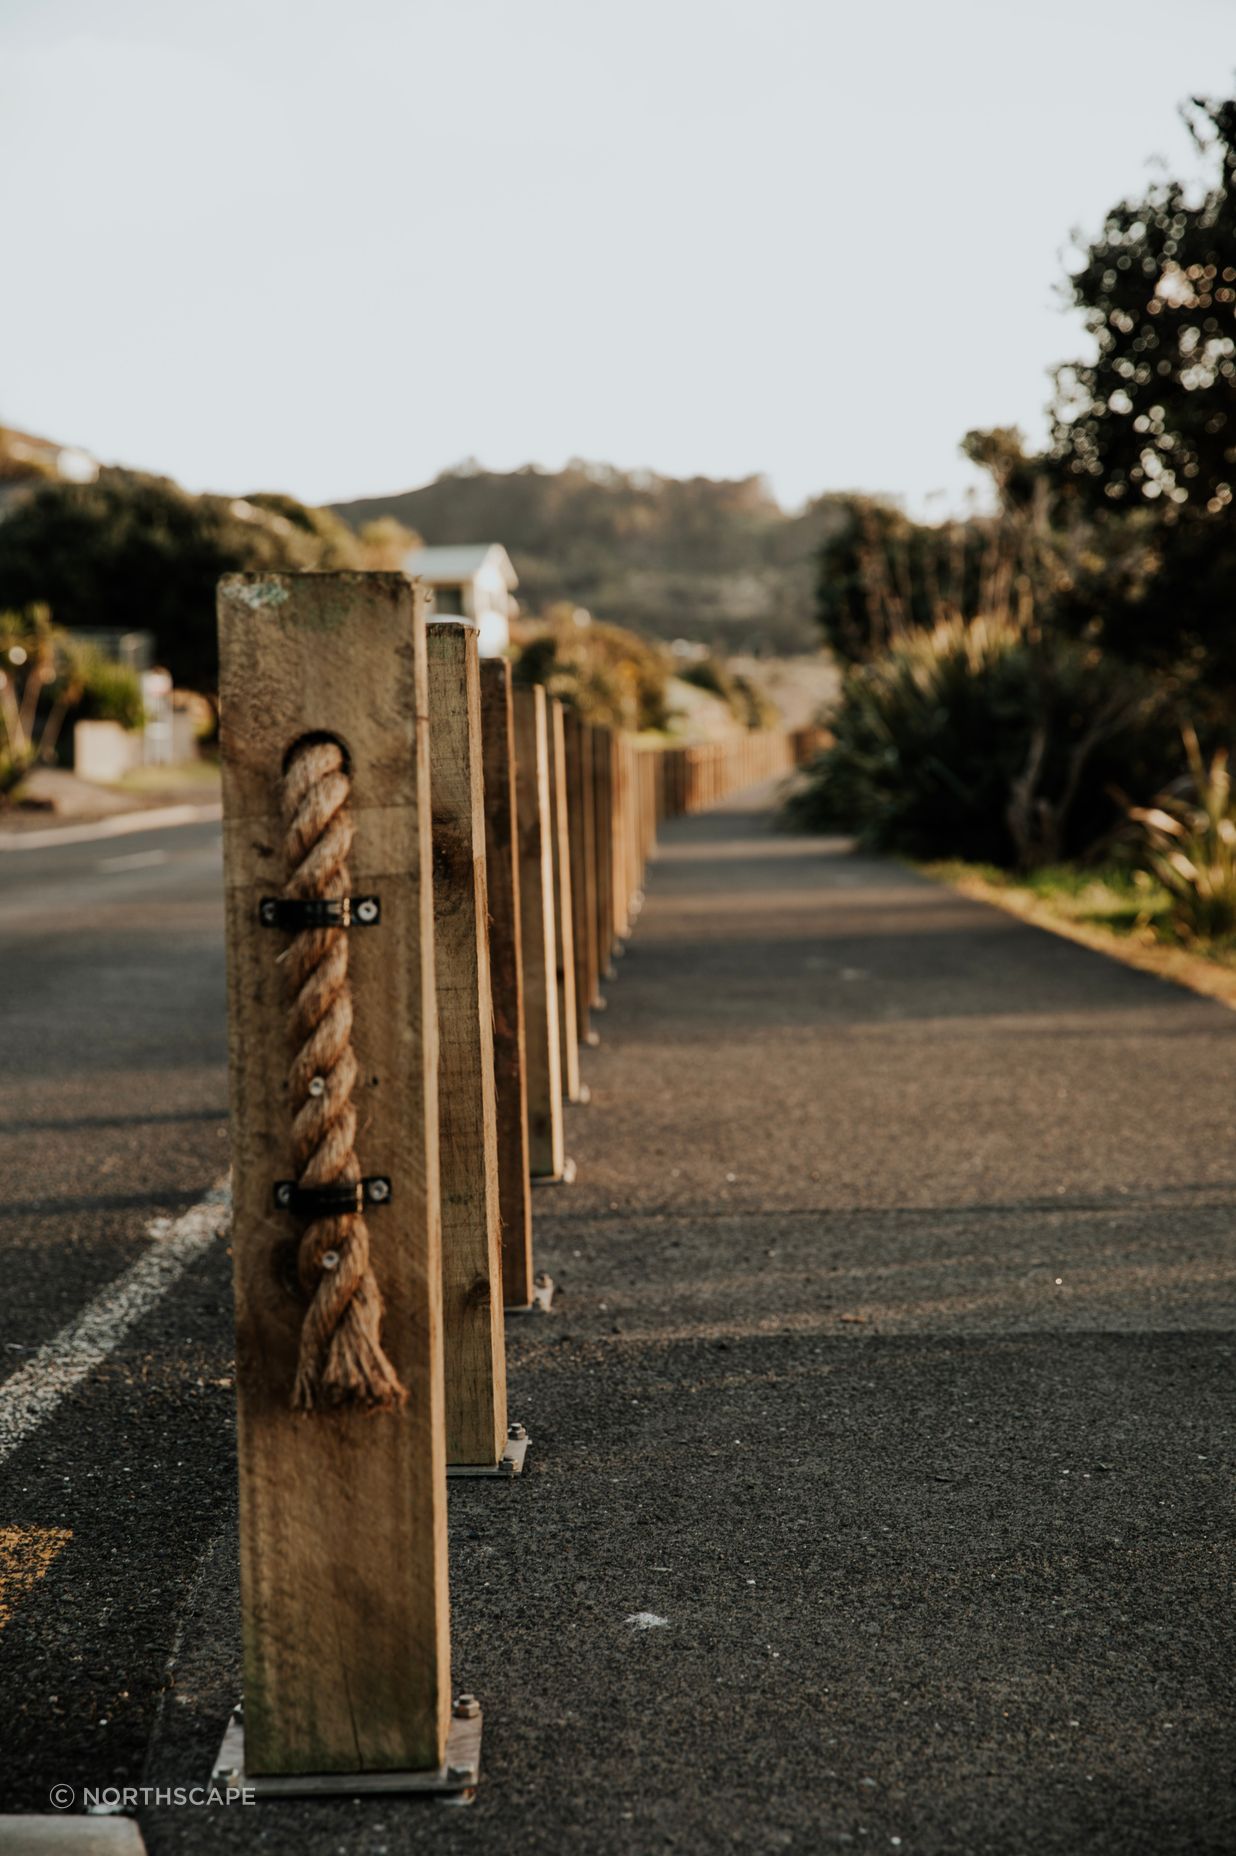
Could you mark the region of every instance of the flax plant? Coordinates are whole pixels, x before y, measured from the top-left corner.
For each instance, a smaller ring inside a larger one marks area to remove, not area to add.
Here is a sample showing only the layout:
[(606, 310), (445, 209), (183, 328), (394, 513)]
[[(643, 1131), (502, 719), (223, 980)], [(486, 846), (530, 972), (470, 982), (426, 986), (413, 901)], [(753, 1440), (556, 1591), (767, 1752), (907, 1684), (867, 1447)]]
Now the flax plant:
[(1151, 807), (1129, 807), (1129, 817), (1142, 827), (1141, 857), (1143, 864), (1169, 894), (1174, 930), (1183, 941), (1220, 941), (1236, 935), (1236, 818), (1227, 750), (1219, 750), (1206, 765), (1195, 731), (1187, 726), (1183, 734), (1189, 770), (1188, 789), (1167, 791)]

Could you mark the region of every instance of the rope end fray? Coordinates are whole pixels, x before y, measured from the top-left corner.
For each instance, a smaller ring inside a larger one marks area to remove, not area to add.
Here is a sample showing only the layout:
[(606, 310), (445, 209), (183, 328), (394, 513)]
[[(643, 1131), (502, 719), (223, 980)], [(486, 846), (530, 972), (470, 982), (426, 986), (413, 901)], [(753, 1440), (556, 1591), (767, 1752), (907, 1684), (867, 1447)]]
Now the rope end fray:
[(297, 1273), (308, 1298), (291, 1406), (302, 1413), (352, 1409), (376, 1412), (396, 1410), (407, 1402), (407, 1393), (381, 1344), (383, 1302), (370, 1264), (369, 1235), (360, 1206), (390, 1200), (390, 1181), (383, 1176), (362, 1178), (355, 1150), (356, 1113), (350, 1100), (358, 1069), (351, 1045), (352, 1015), (347, 928), (378, 923), (378, 898), (351, 898), (348, 862), (354, 829), (349, 807), (351, 784), (343, 748), (328, 738), (309, 736), (294, 745), (282, 775), (288, 875), (283, 898), (262, 901), (260, 921), (295, 933), (284, 956), (288, 968), (293, 1059), (290, 1074), (296, 1178), (276, 1185), (276, 1205), (308, 1218), (300, 1239)]

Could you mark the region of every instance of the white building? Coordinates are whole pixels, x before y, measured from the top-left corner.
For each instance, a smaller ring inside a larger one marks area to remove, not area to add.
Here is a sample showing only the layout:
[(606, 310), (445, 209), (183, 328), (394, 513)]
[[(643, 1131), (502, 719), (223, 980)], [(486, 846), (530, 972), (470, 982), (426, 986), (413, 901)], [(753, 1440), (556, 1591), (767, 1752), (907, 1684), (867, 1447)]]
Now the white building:
[(510, 622), (518, 604), (513, 597), (518, 578), (506, 550), (498, 543), (415, 548), (405, 557), (404, 572), (423, 581), (435, 594), (431, 617), (461, 617), (473, 621), (478, 627), (480, 656), (500, 657), (509, 644)]

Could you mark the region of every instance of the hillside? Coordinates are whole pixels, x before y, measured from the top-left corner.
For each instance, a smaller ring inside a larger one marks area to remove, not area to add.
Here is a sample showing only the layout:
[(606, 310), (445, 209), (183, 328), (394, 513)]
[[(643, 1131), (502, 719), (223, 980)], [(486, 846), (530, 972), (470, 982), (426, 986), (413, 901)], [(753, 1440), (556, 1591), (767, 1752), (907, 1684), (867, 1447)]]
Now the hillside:
[(683, 480), (574, 461), (559, 473), (528, 466), (511, 473), (488, 472), (470, 464), (445, 472), (420, 489), (333, 505), (334, 511), (355, 528), (390, 515), (434, 545), (496, 539), (508, 548), (520, 578), (519, 594), (526, 610), (536, 613), (563, 599), (654, 637), (699, 640), (718, 650), (787, 653), (816, 650), (821, 639), (812, 615), (816, 549), (844, 518), (837, 498), (820, 497), (794, 516), (783, 511), (759, 476), (730, 481), (696, 478)]

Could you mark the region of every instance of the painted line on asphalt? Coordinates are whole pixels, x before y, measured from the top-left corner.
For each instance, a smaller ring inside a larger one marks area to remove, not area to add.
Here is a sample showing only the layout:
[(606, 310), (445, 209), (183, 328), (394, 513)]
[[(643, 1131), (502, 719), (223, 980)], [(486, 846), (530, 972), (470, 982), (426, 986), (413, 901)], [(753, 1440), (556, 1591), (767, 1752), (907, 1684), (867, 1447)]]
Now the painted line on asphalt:
[(170, 861), (170, 852), (161, 849), (104, 858), (97, 861), (96, 868), (101, 871), (121, 872), (157, 866)]
[(222, 806), (218, 802), (199, 805), (186, 804), (152, 809), (142, 812), (121, 814), (86, 824), (4, 834), (0, 836), (0, 853), (53, 848), (58, 845), (82, 843), (147, 831), (222, 820)]
[(145, 1315), (214, 1239), (221, 1217), (230, 1206), (230, 1189), (224, 1180), (176, 1220), (156, 1219), (147, 1227), (152, 1246), (13, 1374), (0, 1385), (0, 1464), (4, 1463), (57, 1408), (63, 1399), (104, 1361), (129, 1330)]
[(8, 1624), (19, 1600), (27, 1596), (47, 1573), (58, 1554), (72, 1538), (72, 1530), (43, 1526), (0, 1525), (0, 1631)]

